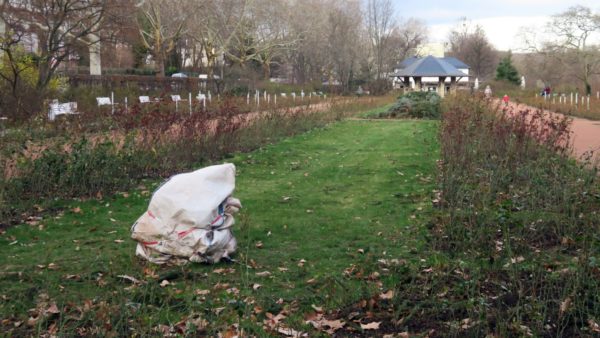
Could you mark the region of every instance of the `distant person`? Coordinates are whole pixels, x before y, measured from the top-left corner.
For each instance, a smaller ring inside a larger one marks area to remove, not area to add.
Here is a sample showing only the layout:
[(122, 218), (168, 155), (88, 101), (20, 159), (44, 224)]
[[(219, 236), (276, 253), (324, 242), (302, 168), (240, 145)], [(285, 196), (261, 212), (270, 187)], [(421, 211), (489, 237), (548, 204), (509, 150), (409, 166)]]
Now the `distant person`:
[(484, 91), (484, 94), (487, 99), (490, 99), (492, 95), (492, 91), (489, 85), (487, 85)]
[(508, 106), (509, 100), (509, 96), (506, 94), (505, 94), (502, 99), (503, 103), (504, 101), (505, 106)]

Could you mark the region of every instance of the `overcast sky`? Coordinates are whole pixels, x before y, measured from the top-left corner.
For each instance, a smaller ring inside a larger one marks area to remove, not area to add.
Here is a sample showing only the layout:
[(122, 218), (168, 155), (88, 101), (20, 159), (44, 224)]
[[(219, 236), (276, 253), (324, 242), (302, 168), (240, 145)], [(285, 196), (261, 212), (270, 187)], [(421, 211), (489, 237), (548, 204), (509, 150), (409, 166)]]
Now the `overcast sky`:
[(518, 34), (520, 28), (533, 26), (542, 27), (549, 20), (550, 16), (563, 12), (571, 6), (582, 5), (590, 8), (596, 12), (600, 11), (600, 0), (466, 0), (392, 0), (398, 16), (403, 18), (414, 17), (425, 21), (429, 28), (430, 41), (441, 42), (447, 40), (448, 32), (460, 22), (461, 18), (466, 17), (468, 21), (482, 26), (486, 32), (488, 39), (498, 50), (517, 50), (522, 46)]

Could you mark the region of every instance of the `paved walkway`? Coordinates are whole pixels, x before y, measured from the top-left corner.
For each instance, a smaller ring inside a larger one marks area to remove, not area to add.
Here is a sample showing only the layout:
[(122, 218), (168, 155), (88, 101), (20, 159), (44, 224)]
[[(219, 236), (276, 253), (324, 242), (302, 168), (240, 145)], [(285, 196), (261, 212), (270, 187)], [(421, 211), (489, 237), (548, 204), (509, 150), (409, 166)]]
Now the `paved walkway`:
[[(575, 117), (571, 117), (573, 121), (571, 125), (572, 140), (573, 146), (573, 155), (579, 160), (585, 160), (591, 156), (595, 160), (600, 161), (600, 121), (596, 121)], [(537, 108), (522, 104), (518, 104), (514, 103), (510, 103), (512, 109), (516, 111), (525, 109), (538, 110)], [(558, 115), (563, 115), (558, 113), (547, 111), (543, 112)]]

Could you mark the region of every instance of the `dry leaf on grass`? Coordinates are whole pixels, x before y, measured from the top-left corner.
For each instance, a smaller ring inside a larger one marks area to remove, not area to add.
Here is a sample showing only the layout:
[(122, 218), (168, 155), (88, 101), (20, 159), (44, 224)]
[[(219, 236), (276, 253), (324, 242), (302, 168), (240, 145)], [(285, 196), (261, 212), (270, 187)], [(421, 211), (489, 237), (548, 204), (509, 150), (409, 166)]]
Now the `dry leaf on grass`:
[(393, 298), (394, 294), (393, 290), (390, 290), (386, 292), (379, 295), (379, 298), (383, 300), (389, 300)]
[(144, 275), (151, 278), (156, 279), (159, 277), (153, 269), (149, 268), (144, 268), (143, 273), (144, 271)]
[(343, 321), (338, 319), (334, 320), (329, 320), (325, 318), (321, 315), (318, 315), (315, 319), (307, 321), (306, 323), (311, 324), (315, 329), (323, 331), (329, 334), (329, 335), (333, 335), (336, 331), (344, 327), (347, 324)]
[(271, 275), (272, 274), (268, 271), (264, 271), (262, 272), (258, 272), (257, 271), (256, 276), (263, 277), (267, 277)]
[(381, 323), (382, 322), (372, 322), (367, 324), (363, 324), (361, 323), (360, 325), (363, 330), (378, 330)]
[(278, 326), (276, 331), (279, 333), (289, 337), (295, 337), (293, 338), (302, 337), (308, 337), (308, 334), (303, 332), (297, 331), (295, 330), (282, 325)]
[(519, 256), (515, 258), (511, 258), (510, 261), (513, 264), (519, 263), (524, 261), (526, 259), (522, 256)]
[(571, 303), (571, 299), (572, 298), (568, 297), (563, 301), (561, 302), (560, 307), (559, 316), (561, 316), (566, 312), (569, 310)]
[(234, 287), (230, 288), (225, 290), (228, 294), (232, 294), (237, 295), (239, 294), (239, 289), (238, 289)]
[(59, 314), (60, 312), (60, 311), (57, 306), (56, 303), (51, 303), (49, 307), (45, 310), (46, 314)]
[(210, 290), (202, 290), (198, 289), (200, 290), (195, 290), (194, 294), (195, 293), (197, 295), (201, 295), (201, 296), (210, 294)]
[(119, 275), (116, 277), (126, 281), (131, 282), (133, 284), (139, 284), (143, 283), (139, 280), (131, 276), (127, 275)]

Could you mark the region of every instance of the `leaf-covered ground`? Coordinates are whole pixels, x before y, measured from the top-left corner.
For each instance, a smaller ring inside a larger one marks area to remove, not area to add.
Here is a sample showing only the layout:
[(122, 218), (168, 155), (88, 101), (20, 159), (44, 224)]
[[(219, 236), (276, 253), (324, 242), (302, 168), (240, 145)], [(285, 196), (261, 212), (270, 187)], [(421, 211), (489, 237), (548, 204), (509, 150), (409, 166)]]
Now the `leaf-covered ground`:
[[(63, 211), (31, 219), (28, 223), (4, 230), (0, 238), (0, 330), (16, 336), (27, 334), (100, 335), (190, 334), (258, 336), (275, 335), (365, 335), (386, 332), (375, 317), (369, 318), (369, 310), (393, 296), (393, 290), (405, 277), (397, 267), (407, 264), (426, 270), (438, 258), (426, 252), (424, 223), (430, 208), (438, 150), (436, 121), (387, 121), (345, 121), (289, 139), (248, 154), (240, 154), (230, 159), (238, 168), (236, 195), (244, 205), (233, 228), (239, 244), (236, 263), (177, 267), (157, 267), (135, 258), (135, 242), (129, 239), (129, 226), (145, 211), (152, 191), (161, 182), (145, 181), (137, 189), (97, 200), (58, 202)], [(363, 315), (343, 312), (352, 306), (364, 309)]]

